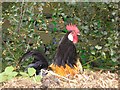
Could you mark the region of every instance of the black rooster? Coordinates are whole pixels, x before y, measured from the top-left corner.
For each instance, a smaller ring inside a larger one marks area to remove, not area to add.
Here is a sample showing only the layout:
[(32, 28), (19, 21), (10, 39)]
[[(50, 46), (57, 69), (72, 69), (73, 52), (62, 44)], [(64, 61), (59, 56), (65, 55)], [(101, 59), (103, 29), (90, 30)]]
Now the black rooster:
[[(37, 74), (39, 73), (41, 69), (47, 69), (47, 68), (52, 70), (56, 73), (60, 74), (60, 75), (64, 76), (68, 74), (74, 75), (79, 72), (79, 69), (80, 71), (78, 64), (76, 63), (80, 61), (78, 60), (77, 59), (77, 55), (76, 48), (74, 44), (78, 42), (78, 36), (76, 35), (80, 35), (79, 29), (75, 26), (77, 25), (74, 25), (70, 24), (66, 26), (66, 28), (68, 31), (65, 36), (63, 36), (59, 43), (58, 47), (56, 51), (55, 57), (54, 58), (54, 62), (50, 65), (48, 67), (48, 63), (47, 61), (44, 57), (39, 51), (33, 50), (28, 52), (24, 54), (20, 61), (21, 63), (21, 61), (29, 56), (34, 56), (34, 61), (28, 66), (35, 68), (37, 72)], [(81, 65), (80, 62), (79, 64)]]

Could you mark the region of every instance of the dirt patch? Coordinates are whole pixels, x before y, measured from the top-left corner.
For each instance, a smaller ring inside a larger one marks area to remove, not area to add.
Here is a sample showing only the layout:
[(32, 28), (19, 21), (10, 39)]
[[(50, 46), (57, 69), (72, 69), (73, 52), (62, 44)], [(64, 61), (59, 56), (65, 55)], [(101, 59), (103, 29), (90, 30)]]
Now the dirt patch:
[(13, 79), (7, 82), (3, 83), (3, 86), (0, 88), (118, 88), (118, 86), (120, 83), (118, 83), (118, 74), (116, 73), (112, 73), (109, 71), (106, 72), (96, 71), (95, 72), (86, 70), (87, 71), (85, 71), (81, 74), (77, 74), (76, 76), (72, 77), (62, 77), (52, 72), (48, 72), (50, 73), (44, 77), (43, 77), (41, 81), (36, 83), (31, 80), (27, 78), (23, 78), (19, 77)]

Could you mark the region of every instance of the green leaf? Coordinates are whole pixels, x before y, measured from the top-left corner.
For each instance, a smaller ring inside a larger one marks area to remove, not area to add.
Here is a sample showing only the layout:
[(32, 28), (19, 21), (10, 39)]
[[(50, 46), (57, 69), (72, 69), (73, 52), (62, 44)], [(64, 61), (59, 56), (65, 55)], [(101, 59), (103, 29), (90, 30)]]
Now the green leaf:
[(9, 60), (13, 61), (15, 59), (8, 57), (6, 57), (5, 60)]
[(106, 60), (106, 56), (105, 52), (102, 52), (102, 54)]
[(11, 66), (5, 68), (5, 73), (8, 74), (10, 73), (15, 69)]
[(95, 55), (95, 51), (91, 51), (91, 54)]
[(99, 50), (102, 49), (102, 46), (100, 46), (96, 45), (95, 48)]
[(67, 21), (67, 19), (68, 18), (64, 17), (64, 21)]
[(14, 77), (10, 75), (9, 75), (7, 78), (7, 80), (10, 80)]
[(35, 76), (35, 79), (38, 83), (41, 79), (41, 76), (40, 75), (36, 75), (38, 76)]
[(57, 28), (54, 28), (54, 31), (57, 31)]
[(63, 32), (67, 33), (68, 32), (65, 28), (63, 31)]
[(11, 73), (13, 77), (17, 76), (18, 74), (18, 72), (13, 72)]
[(98, 28), (100, 28), (101, 24), (99, 19), (97, 23)]
[(29, 76), (31, 76), (35, 75), (36, 71), (34, 68), (28, 68), (28, 72)]
[(52, 23), (56, 26), (57, 22), (53, 21)]
[(82, 56), (81, 54), (81, 58), (84, 59), (85, 57), (84, 53)]
[(115, 62), (118, 60), (116, 58), (112, 58), (112, 61)]
[(87, 68), (90, 68), (90, 66), (91, 65), (87, 64)]
[(24, 77), (29, 77), (29, 75), (25, 72), (20, 72), (20, 74)]
[(109, 50), (111, 51), (110, 54), (112, 57), (115, 53), (113, 49)]
[(5, 74), (5, 72), (1, 73), (0, 74), (0, 82), (2, 82), (6, 81)]

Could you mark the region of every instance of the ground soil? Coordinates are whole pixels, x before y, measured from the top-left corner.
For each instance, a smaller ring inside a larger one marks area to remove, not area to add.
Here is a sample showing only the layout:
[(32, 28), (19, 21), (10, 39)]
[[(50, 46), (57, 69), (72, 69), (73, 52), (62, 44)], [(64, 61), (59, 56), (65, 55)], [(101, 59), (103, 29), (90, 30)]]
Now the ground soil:
[(118, 74), (116, 73), (112, 73), (109, 71), (104, 72), (102, 71), (95, 71), (85, 70), (82, 74), (78, 74), (73, 77), (67, 76), (69, 77), (63, 77), (58, 75), (53, 72), (49, 72), (48, 75), (44, 76), (41, 80), (40, 82), (35, 83), (34, 81), (27, 78), (17, 77), (11, 80), (4, 83), (3, 84), (1, 88), (0, 89), (5, 88), (118, 88), (118, 87), (120, 83), (117, 81), (119, 81)]

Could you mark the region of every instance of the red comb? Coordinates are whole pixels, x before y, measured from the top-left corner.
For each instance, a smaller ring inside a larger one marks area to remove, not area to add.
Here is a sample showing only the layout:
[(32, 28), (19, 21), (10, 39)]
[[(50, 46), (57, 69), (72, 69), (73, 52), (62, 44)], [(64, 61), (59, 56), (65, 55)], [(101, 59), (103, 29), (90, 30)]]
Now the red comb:
[(79, 30), (76, 25), (70, 24), (66, 26), (66, 28), (68, 31), (72, 31), (79, 32)]

